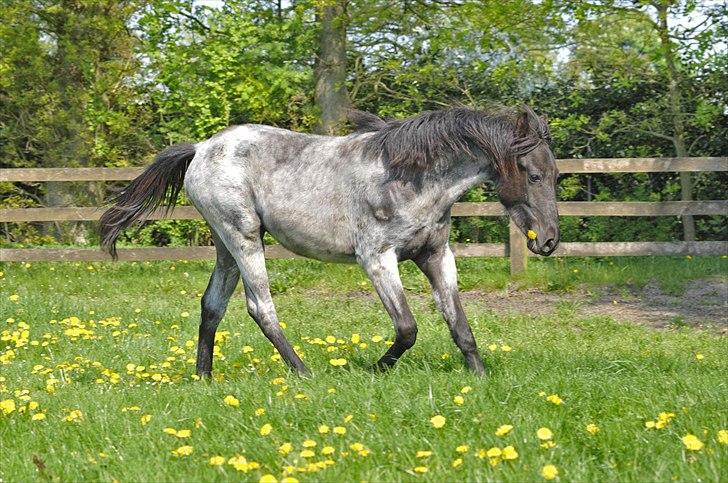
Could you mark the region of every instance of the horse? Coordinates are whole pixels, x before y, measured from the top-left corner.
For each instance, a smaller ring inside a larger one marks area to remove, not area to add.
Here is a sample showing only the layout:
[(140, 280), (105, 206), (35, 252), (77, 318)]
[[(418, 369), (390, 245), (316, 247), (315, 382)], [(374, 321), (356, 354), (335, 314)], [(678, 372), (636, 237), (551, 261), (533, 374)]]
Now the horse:
[(417, 325), (406, 300), (397, 262), (412, 260), (429, 279), (435, 301), (468, 368), (477, 375), (484, 374), (485, 367), (459, 298), (455, 258), (448, 244), (452, 205), (468, 190), (488, 180), (495, 182), (497, 194), (513, 221), (528, 238), (527, 247), (536, 254), (550, 256), (560, 242), (556, 194), (557, 169), (550, 145), (548, 122), (526, 105), (485, 111), (462, 107), (425, 112), (403, 120), (385, 120), (368, 112), (352, 111), (349, 117), (356, 130), (346, 136), (321, 136), (254, 124), (232, 126), (199, 143), (174, 145), (159, 153), (152, 164), (113, 199), (114, 204), (100, 218), (101, 246), (116, 259), (116, 241), (123, 230), (161, 206), (171, 210), (182, 188), (209, 225), (216, 250), (216, 262), (201, 304), (196, 370), (201, 378), (211, 377), (215, 333), (238, 282), (242, 277), (248, 312), (291, 369), (303, 375), (310, 373), (282, 332), (270, 291), (264, 255), (263, 234), (270, 233), (282, 246), (299, 255), (324, 261), (357, 262), (368, 276), (394, 325), (395, 339), (374, 367), (388, 369), (416, 342)]

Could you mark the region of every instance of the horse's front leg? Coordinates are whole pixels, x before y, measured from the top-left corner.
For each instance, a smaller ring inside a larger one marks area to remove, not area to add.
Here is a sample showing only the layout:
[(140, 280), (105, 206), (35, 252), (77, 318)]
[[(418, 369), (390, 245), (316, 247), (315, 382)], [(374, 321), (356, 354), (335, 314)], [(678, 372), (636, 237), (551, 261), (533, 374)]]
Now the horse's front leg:
[(416, 322), (408, 306), (399, 274), (396, 255), (392, 249), (384, 253), (369, 256), (365, 255), (358, 257), (359, 262), (366, 272), (393, 322), (395, 330), (395, 341), (377, 363), (377, 368), (384, 368), (391, 367), (407, 349), (413, 346), (416, 340), (417, 329)]
[(423, 253), (414, 261), (427, 277), (431, 284), (435, 301), (438, 308), (442, 313), (449, 327), (452, 337), (464, 356), (468, 367), (476, 374), (480, 375), (484, 373), (484, 365), (477, 348), (476, 343), (461, 304), (457, 284), (457, 272), (454, 255), (447, 244), (433, 251)]

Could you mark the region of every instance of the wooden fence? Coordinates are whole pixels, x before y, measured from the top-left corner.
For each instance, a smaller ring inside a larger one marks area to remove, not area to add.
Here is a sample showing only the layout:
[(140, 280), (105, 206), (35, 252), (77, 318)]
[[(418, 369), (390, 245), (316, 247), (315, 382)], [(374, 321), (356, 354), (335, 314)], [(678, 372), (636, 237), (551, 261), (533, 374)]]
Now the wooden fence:
[[(728, 201), (724, 200), (706, 201), (626, 202), (558, 202), (558, 208), (561, 216), (647, 216), (728, 215)], [(565, 159), (556, 161), (561, 173), (685, 172), (728, 171), (728, 157), (705, 158), (631, 158), (609, 159)], [(668, 242), (562, 242), (554, 256), (609, 256), (682, 255), (703, 256), (728, 254), (728, 241)], [(0, 169), (0, 182), (95, 181), (120, 181), (133, 179), (140, 174), (143, 167), (129, 168), (30, 168)], [(454, 244), (453, 249), (457, 256), (471, 257), (504, 256), (511, 257), (511, 272), (525, 271), (527, 256), (532, 256), (526, 248), (525, 236), (510, 222), (508, 243), (482, 243)], [(100, 207), (61, 207), (45, 208), (0, 209), (0, 222), (34, 222), (97, 221), (105, 209)], [(98, 249), (59, 248), (24, 248), (20, 249), (0, 249), (0, 261), (101, 261), (111, 259)], [(214, 247), (153, 247), (147, 248), (119, 249), (120, 260), (146, 260), (211, 259), (215, 257)], [(482, 203), (456, 203), (452, 210), (452, 216), (504, 216), (506, 211), (498, 202)], [(202, 219), (192, 206), (177, 207), (168, 217), (174, 219)], [(270, 258), (298, 258), (278, 245), (268, 246), (265, 255)], [(163, 212), (159, 211), (152, 215), (151, 220), (164, 218)]]

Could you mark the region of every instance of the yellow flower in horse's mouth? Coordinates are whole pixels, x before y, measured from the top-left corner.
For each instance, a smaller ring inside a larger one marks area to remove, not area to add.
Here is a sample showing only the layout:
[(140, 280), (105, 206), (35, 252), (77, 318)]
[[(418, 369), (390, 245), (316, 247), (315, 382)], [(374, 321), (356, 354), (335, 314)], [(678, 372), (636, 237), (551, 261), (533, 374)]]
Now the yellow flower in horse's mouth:
[(528, 230), (527, 233), (527, 237), (532, 240), (534, 240), (538, 237), (537, 236), (536, 232), (532, 230)]

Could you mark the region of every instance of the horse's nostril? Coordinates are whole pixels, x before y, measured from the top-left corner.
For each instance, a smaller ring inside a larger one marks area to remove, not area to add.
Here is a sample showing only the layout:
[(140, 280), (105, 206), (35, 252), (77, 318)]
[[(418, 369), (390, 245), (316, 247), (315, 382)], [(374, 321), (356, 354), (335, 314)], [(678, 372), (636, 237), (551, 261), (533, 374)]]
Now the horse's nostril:
[(551, 238), (553, 239), (548, 239), (543, 246), (543, 248), (545, 252), (549, 252), (553, 251), (556, 245), (555, 239)]

